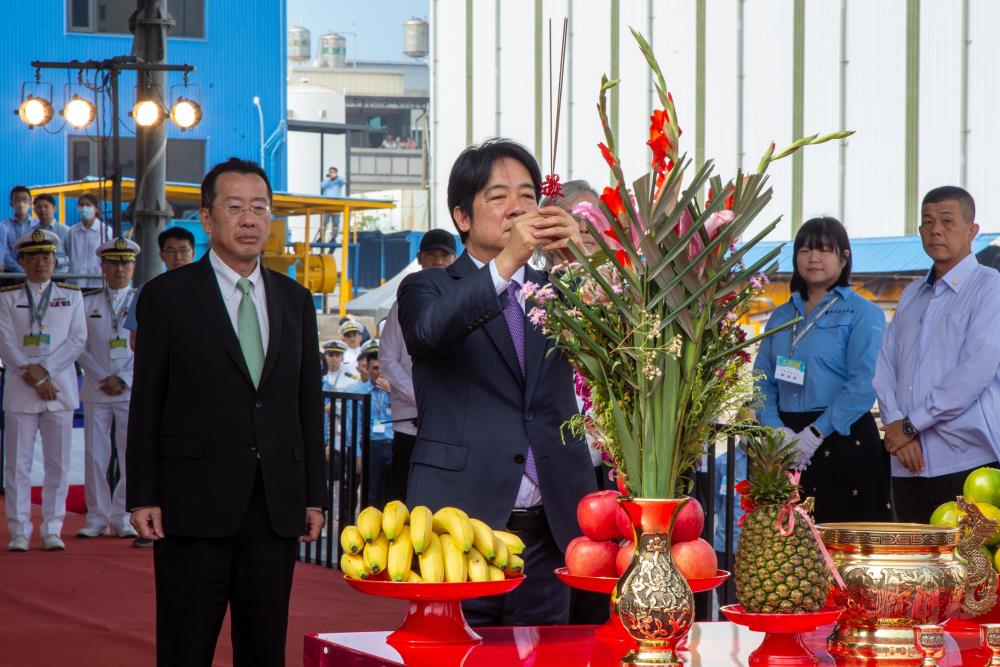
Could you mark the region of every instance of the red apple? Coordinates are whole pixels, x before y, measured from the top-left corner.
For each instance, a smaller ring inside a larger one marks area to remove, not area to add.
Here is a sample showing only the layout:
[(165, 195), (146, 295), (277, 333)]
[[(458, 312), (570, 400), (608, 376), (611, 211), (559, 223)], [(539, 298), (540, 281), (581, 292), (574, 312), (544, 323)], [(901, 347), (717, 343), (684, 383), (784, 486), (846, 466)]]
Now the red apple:
[(619, 504), (619, 511), (616, 516), (616, 521), (617, 527), (623, 538), (629, 541), (633, 541), (633, 535), (634, 531), (632, 523), (625, 509)]
[(622, 576), (633, 558), (635, 547), (634, 542), (624, 541), (619, 550), (616, 559), (616, 567), (619, 577)]
[(616, 559), (619, 549), (618, 543), (611, 541), (595, 541), (583, 536), (572, 540), (566, 548), (566, 565), (570, 574), (581, 576), (604, 577), (617, 577), (616, 566)]
[(677, 568), (686, 579), (702, 579), (714, 576), (718, 568), (717, 556), (712, 545), (703, 539), (699, 538), (690, 541), (673, 544), (671, 550), (673, 560)]
[(700, 537), (704, 528), (705, 518), (705, 513), (703, 508), (696, 499), (692, 498), (680, 511), (675, 521), (671, 539), (673, 544), (691, 541)]
[(616, 491), (608, 490), (602, 490), (585, 495), (578, 504), (577, 511), (578, 522), (584, 535), (595, 541), (620, 539), (625, 536), (620, 533), (617, 522), (618, 511), (622, 511), (616, 499), (620, 496)]

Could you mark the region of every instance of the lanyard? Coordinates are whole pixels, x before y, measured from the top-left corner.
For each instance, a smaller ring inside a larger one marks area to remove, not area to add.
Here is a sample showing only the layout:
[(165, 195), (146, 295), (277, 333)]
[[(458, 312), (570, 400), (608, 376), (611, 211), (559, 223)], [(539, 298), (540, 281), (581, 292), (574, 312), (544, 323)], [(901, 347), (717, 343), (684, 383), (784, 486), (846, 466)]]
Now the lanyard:
[(816, 322), (839, 300), (840, 296), (836, 294), (806, 325), (801, 332), (797, 332), (798, 324), (793, 325), (792, 330), (792, 337), (789, 355), (794, 357), (794, 352), (796, 347), (799, 343), (811, 329)]
[[(36, 307), (31, 289), (26, 281), (25, 285), (25, 289), (27, 296), (29, 311), (31, 333), (39, 333), (43, 330), (43, 326), (42, 322), (49, 306), (53, 283), (50, 281), (47, 287), (44, 291)], [(38, 325), (37, 332), (35, 325)]]
[(105, 288), (105, 295), (112, 325), (112, 333), (117, 334), (124, 317), (126, 316), (133, 290), (130, 289), (126, 294), (125, 298), (122, 303), (123, 307), (116, 311), (112, 301), (110, 288)]

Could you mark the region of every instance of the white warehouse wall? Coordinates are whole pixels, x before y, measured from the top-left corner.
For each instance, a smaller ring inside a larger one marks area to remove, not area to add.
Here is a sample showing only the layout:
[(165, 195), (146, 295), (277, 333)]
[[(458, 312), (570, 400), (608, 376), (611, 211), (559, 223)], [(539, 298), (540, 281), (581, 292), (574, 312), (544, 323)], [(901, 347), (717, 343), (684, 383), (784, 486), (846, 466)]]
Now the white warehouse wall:
[[(471, 138), (474, 143), (499, 133), (542, 151), (537, 156), (544, 174), (550, 172), (549, 135), (548, 21), (551, 17), (556, 66), (562, 20), (572, 8), (571, 45), (555, 169), (564, 179), (585, 178), (599, 189), (608, 183), (608, 172), (595, 145), (604, 139), (595, 108), (601, 75), (611, 71), (611, 0), (473, 0), (473, 81)], [(841, 30), (846, 27), (846, 126), (857, 133), (845, 141), (843, 220), (853, 236), (890, 236), (904, 234), (906, 0), (846, 0), (847, 24), (842, 27), (840, 0), (805, 1), (804, 133), (838, 131), (840, 118)], [(683, 133), (681, 150), (695, 156), (696, 0), (620, 0), (619, 149), (627, 178), (635, 180), (647, 169), (648, 93), (646, 66), (628, 28), (647, 34), (648, 7), (652, 6), (653, 46), (674, 96)], [(918, 196), (936, 185), (961, 184), (961, 76), (963, 0), (922, 0), (920, 7), (919, 162)], [(743, 168), (752, 170), (772, 139), (782, 148), (792, 141), (792, 77), (793, 1), (744, 0), (744, 45)], [(452, 162), (466, 145), (466, 0), (431, 0), (432, 223), (439, 227), (452, 227), (446, 204), (447, 179)], [(992, 0), (970, 0), (967, 187), (977, 199), (978, 220), (984, 232), (1000, 231), (1000, 203), (990, 198), (993, 161), (1000, 150), (1000, 128), (991, 116), (1000, 103), (996, 63), (1000, 61), (1000, 41), (993, 39), (1000, 25), (1000, 4)], [(705, 157), (714, 159), (724, 181), (734, 175), (739, 162), (737, 86), (737, 7), (740, 0), (707, 0)], [(805, 150), (803, 165), (803, 220), (822, 214), (839, 215), (840, 148), (837, 141)], [(771, 238), (788, 239), (791, 232), (792, 161), (786, 158), (769, 169), (775, 197), (757, 222), (758, 228), (779, 216), (783, 219)], [(542, 98), (535, 100), (535, 10), (541, 3), (543, 34)], [(535, 104), (543, 105), (542, 137), (535, 135)], [(499, 7), (499, 99), (497, 93), (497, 15)]]

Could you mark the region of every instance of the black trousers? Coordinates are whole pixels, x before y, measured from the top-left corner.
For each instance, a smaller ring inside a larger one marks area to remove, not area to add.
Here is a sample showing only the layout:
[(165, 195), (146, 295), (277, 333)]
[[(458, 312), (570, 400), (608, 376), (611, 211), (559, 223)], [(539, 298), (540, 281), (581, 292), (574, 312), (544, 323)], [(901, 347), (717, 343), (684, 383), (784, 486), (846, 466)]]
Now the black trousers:
[[(940, 504), (955, 500), (956, 496), (963, 494), (964, 481), (970, 472), (983, 466), (976, 466), (967, 470), (934, 477), (892, 477), (892, 488), (898, 522), (927, 523), (930, 519), (933, 512)], [(998, 467), (998, 462), (986, 463), (985, 467)]]
[(392, 455), (389, 494), (389, 500), (396, 500), (405, 501), (411, 457), (416, 438), (412, 435), (401, 433), (396, 431), (392, 444)]
[(512, 592), (505, 595), (487, 597), (464, 601), (461, 606), (469, 626), (515, 626), (564, 625), (568, 623), (570, 606), (570, 588), (558, 580), (554, 573), (555, 568), (564, 566), (564, 554), (554, 541), (543, 512), (529, 520), (516, 523), (513, 515), (506, 529), (519, 535), (527, 547), (521, 556), (525, 563), (526, 580)]
[[(890, 462), (872, 414), (866, 412), (851, 427), (849, 435), (845, 436), (835, 432), (826, 437), (813, 455), (810, 464), (801, 476), (800, 482), (802, 499), (811, 496), (815, 498), (814, 519), (816, 523), (833, 522), (884, 522), (893, 520), (890, 487)], [(797, 432), (811, 424), (823, 413), (819, 412), (799, 413), (780, 412), (779, 416), (786, 426)]]
[(157, 619), (157, 667), (210, 667), (227, 606), (231, 609), (231, 633), (234, 667), (256, 666), (269, 667), (284, 665), (289, 599), (298, 540), (278, 536), (271, 526), (259, 470), (243, 524), (234, 535), (224, 538), (197, 538), (169, 536), (154, 543), (154, 560)]

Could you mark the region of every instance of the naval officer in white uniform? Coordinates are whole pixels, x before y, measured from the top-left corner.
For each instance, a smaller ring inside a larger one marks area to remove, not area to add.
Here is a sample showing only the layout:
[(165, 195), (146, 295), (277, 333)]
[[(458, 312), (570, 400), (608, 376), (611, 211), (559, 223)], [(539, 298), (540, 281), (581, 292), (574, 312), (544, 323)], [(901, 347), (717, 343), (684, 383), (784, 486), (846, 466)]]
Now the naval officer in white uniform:
[(44, 467), (41, 534), (43, 550), (61, 550), (66, 547), (60, 536), (65, 513), (72, 434), (72, 414), (79, 402), (76, 373), (74, 363), (83, 351), (87, 336), (82, 296), (77, 286), (52, 282), (58, 238), (52, 231), (35, 228), (18, 239), (15, 244), (18, 261), (26, 273), (27, 282), (0, 289), (0, 355), (6, 367), (4, 396), (6, 457), (4, 468), (5, 508), (11, 538), (9, 551), (27, 551), (33, 527), (31, 520), (30, 475), (36, 436), (41, 433)]
[[(134, 356), (124, 324), (134, 291), (130, 286), (139, 245), (123, 237), (101, 243), (96, 250), (106, 287), (85, 294), (83, 299), (87, 328), (87, 346), (78, 360), (85, 373), (80, 395), (84, 408), (86, 523), (77, 533), (78, 537), (89, 538), (109, 534), (109, 527), (120, 537), (134, 538), (138, 535), (129, 522), (130, 515), (125, 509), (126, 471), (126, 441)], [(107, 476), (112, 446), (112, 424), (114, 431), (120, 477), (112, 495)]]

